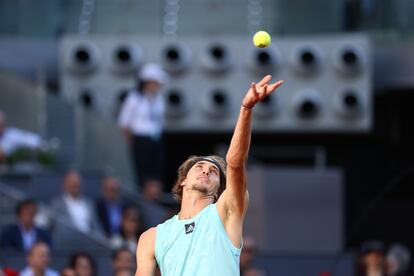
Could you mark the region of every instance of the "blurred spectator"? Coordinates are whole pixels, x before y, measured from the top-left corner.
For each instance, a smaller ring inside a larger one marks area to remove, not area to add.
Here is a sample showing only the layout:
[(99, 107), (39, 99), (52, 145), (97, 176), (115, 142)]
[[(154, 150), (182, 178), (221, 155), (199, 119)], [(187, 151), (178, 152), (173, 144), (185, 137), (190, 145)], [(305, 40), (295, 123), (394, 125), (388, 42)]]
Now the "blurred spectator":
[(28, 131), (24, 131), (20, 129), (9, 127), (6, 126), (6, 117), (4, 113), (0, 110), (0, 163), (4, 163), (9, 156), (15, 151), (21, 148), (36, 149), (40, 148), (42, 141), (39, 135), (32, 133)]
[(141, 230), (146, 230), (159, 224), (176, 214), (178, 211), (171, 214), (169, 212), (169, 205), (172, 204), (179, 206), (173, 197), (169, 193), (166, 197), (162, 192), (162, 183), (159, 179), (155, 178), (151, 178), (144, 180), (143, 193), (143, 198), (147, 200), (142, 200), (138, 202), (138, 206), (140, 211), (142, 226)]
[(53, 200), (51, 205), (54, 211), (58, 213), (59, 216), (67, 217), (72, 224), (80, 231), (84, 232), (99, 231), (100, 229), (96, 219), (94, 206), (90, 200), (81, 194), (81, 178), (77, 171), (68, 171), (64, 178), (63, 191), (64, 189), (63, 195)]
[(245, 236), (243, 239), (243, 246), (240, 257), (240, 270), (241, 276), (265, 276), (266, 272), (258, 268), (254, 267), (253, 263), (257, 253), (257, 248), (255, 239), (251, 236)]
[(75, 272), (76, 276), (92, 276), (97, 275), (96, 270), (96, 264), (93, 258), (88, 254), (84, 252), (80, 252), (73, 254), (70, 258), (70, 266)]
[(101, 225), (107, 237), (120, 233), (119, 232), (121, 222), (122, 212), (123, 205), (120, 200), (120, 184), (117, 179), (113, 177), (107, 176), (102, 181), (102, 197), (96, 201), (96, 207), (97, 215), (99, 219)]
[(60, 274), (62, 276), (76, 276), (76, 274), (74, 270), (75, 269), (69, 268), (71, 267), (66, 267), (63, 269), (62, 270)]
[(114, 276), (133, 276), (133, 274), (130, 270), (126, 269), (121, 269), (116, 271), (115, 270)]
[(385, 272), (386, 263), (385, 254), (385, 248), (384, 244), (380, 241), (373, 240), (375, 241), (368, 241), (363, 243), (360, 253), (357, 259), (357, 276), (382, 276), (386, 275)]
[(391, 245), (389, 249), (386, 257), (387, 267), (387, 276), (405, 276), (409, 275), (408, 271), (410, 266), (411, 258), (411, 254), (409, 249), (405, 246), (401, 244), (396, 243)]
[(130, 273), (135, 269), (134, 260), (134, 255), (130, 252), (129, 248), (127, 248), (123, 247), (115, 251), (114, 252), (112, 256), (112, 266), (113, 270), (115, 273), (119, 271), (129, 271)]
[(48, 269), (49, 261), (49, 249), (48, 245), (42, 242), (36, 242), (33, 246), (29, 251), (27, 255), (27, 267), (19, 273), (20, 276), (36, 276), (40, 275), (45, 276), (59, 276), (58, 272), (49, 268)]
[(128, 207), (124, 208), (122, 214), (122, 218), (120, 231), (119, 235), (114, 235), (111, 239), (111, 244), (113, 248), (117, 249), (123, 247), (127, 248), (134, 254), (136, 251), (137, 242), (139, 237), (142, 232), (140, 220), (140, 215), (138, 209), (129, 205)]
[(163, 187), (162, 182), (158, 179), (154, 178), (151, 178), (144, 180), (143, 187), (143, 194), (146, 199), (150, 201), (157, 202), (161, 199)]
[[(142, 230), (149, 229), (147, 228), (153, 227), (161, 223), (166, 219), (168, 214), (166, 209), (157, 202), (146, 201), (141, 201), (137, 203), (140, 211), (140, 222), (142, 222)], [(176, 214), (175, 212), (174, 215)]]
[(162, 95), (160, 93), (162, 88), (167, 82), (169, 77), (165, 71), (157, 64), (148, 64), (143, 66), (138, 75), (137, 83), (137, 87), (129, 93), (121, 108), (118, 122), (130, 147), (137, 181), (139, 185), (143, 185), (145, 179), (154, 177), (155, 176), (160, 177), (162, 173), (162, 164), (163, 160), (162, 151), (162, 137), (165, 106)]
[(37, 205), (35, 201), (28, 199), (30, 200), (25, 200), (18, 203), (16, 208), (17, 222), (6, 227), (1, 235), (0, 242), (0, 246), (4, 248), (14, 249), (20, 251), (29, 251), (36, 242), (40, 241), (45, 242), (49, 247), (51, 244), (51, 239), (50, 235), (48, 231), (37, 227), (34, 224), (34, 218), (36, 214), (37, 210)]

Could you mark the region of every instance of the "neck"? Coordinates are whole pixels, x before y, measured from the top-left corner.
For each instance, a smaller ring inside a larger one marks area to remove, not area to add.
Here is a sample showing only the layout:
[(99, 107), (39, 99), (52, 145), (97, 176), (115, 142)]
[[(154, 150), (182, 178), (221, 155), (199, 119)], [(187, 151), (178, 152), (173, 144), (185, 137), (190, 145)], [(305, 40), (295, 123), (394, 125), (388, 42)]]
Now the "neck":
[(368, 265), (367, 270), (372, 271), (381, 271), (382, 269), (382, 267), (381, 266), (373, 265), (374, 266), (369, 266)]
[(77, 200), (79, 197), (79, 195), (75, 194), (66, 193), (66, 195), (70, 198), (74, 200)]
[(382, 268), (377, 266), (371, 266), (367, 268), (367, 275), (377, 276), (381, 276), (382, 274)]
[(152, 98), (157, 94), (153, 92), (148, 90), (143, 90), (143, 95), (148, 96), (146, 97)]
[(206, 195), (195, 197), (197, 196), (193, 196), (190, 194), (183, 194), (183, 196), (181, 204), (181, 209), (178, 215), (180, 220), (181, 219), (189, 219), (193, 217), (206, 207), (214, 202), (214, 200), (213, 196), (204, 196)]
[(103, 199), (107, 202), (105, 203), (113, 204), (117, 202), (117, 200), (115, 199)]
[(25, 224), (21, 223), (22, 228), (26, 231), (30, 231), (32, 229), (33, 225), (34, 224)]
[(36, 268), (32, 268), (34, 275), (35, 276), (43, 276), (45, 271), (45, 269), (38, 268), (34, 269)]
[(124, 236), (123, 236), (125, 240), (136, 240), (136, 233), (124, 233)]

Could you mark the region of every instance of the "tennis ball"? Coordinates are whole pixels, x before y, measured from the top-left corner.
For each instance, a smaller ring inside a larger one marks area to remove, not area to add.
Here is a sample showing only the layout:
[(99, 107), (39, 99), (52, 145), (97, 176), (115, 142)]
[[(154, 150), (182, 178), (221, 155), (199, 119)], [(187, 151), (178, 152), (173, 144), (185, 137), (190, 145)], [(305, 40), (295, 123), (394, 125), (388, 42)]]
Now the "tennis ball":
[(264, 48), (270, 45), (271, 41), (271, 36), (265, 31), (257, 31), (253, 37), (253, 42), (256, 47), (260, 48)]

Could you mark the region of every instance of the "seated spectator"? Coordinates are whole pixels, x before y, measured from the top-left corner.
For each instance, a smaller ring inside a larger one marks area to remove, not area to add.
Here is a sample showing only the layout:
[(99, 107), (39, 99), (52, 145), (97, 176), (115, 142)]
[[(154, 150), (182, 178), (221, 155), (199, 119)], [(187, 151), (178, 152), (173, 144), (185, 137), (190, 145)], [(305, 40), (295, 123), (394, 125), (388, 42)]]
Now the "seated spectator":
[(36, 149), (40, 148), (41, 144), (42, 144), (42, 140), (38, 134), (32, 133), (28, 131), (24, 131), (19, 129), (6, 126), (6, 117), (4, 113), (0, 110), (0, 163), (4, 163), (7, 157), (11, 155), (15, 151), (21, 148)]
[(48, 231), (37, 227), (34, 224), (34, 220), (37, 210), (37, 206), (35, 200), (25, 200), (18, 203), (16, 208), (17, 222), (6, 227), (2, 233), (0, 239), (0, 247), (12, 249), (19, 251), (29, 251), (35, 243), (41, 241), (45, 243), (49, 246), (51, 245), (51, 239), (50, 235)]
[(386, 265), (385, 256), (385, 248), (384, 244), (380, 241), (375, 240), (373, 241), (368, 241), (363, 243), (360, 253), (357, 259), (357, 276), (381, 276), (385, 275), (385, 269)]
[(387, 276), (405, 276), (409, 275), (409, 269), (411, 261), (411, 254), (409, 249), (404, 245), (396, 243), (391, 245), (389, 249), (386, 257), (387, 267)]
[(48, 245), (42, 242), (36, 242), (33, 246), (29, 251), (27, 255), (27, 267), (19, 273), (20, 276), (35, 276), (39, 275), (46, 276), (59, 276), (58, 272), (49, 268), (48, 269), (49, 261), (49, 249)]
[(135, 269), (134, 260), (134, 255), (130, 252), (129, 248), (123, 247), (113, 252), (112, 258), (112, 267), (115, 274), (119, 271), (123, 271), (127, 270), (127, 271), (131, 272)]
[(60, 275), (61, 276), (76, 276), (75, 270), (69, 267), (66, 267), (62, 269)]
[(144, 180), (143, 187), (143, 192), (144, 198), (148, 200), (148, 201), (159, 202), (161, 198), (163, 189), (162, 184), (162, 183), (159, 179), (153, 178), (149, 178)]
[(253, 263), (256, 256), (257, 250), (256, 242), (254, 238), (251, 236), (245, 236), (243, 239), (243, 246), (240, 257), (240, 270), (241, 276), (265, 276), (266, 272), (256, 267), (254, 267)]
[(73, 254), (70, 258), (70, 266), (75, 272), (76, 276), (92, 276), (97, 275), (96, 270), (96, 265), (94, 259), (88, 254), (84, 252), (80, 252)]
[(133, 276), (133, 274), (130, 270), (126, 269), (120, 269), (116, 271), (115, 270), (114, 276)]
[(106, 236), (109, 237), (116, 234), (119, 234), (120, 225), (121, 223), (122, 211), (123, 205), (120, 200), (120, 184), (117, 179), (113, 177), (107, 176), (102, 181), (102, 197), (96, 201), (96, 209), (98, 218)]
[(142, 231), (141, 230), (140, 218), (139, 213), (137, 208), (130, 206), (123, 209), (122, 215), (121, 226), (119, 235), (116, 235), (111, 238), (110, 242), (113, 248), (116, 249), (123, 247), (127, 247), (131, 252), (131, 253), (135, 254), (137, 245), (138, 239)]
[(154, 227), (166, 220), (168, 215), (167, 210), (160, 204), (156, 202), (142, 201), (137, 203), (140, 211), (141, 219), (143, 225), (142, 229), (144, 230), (150, 228), (150, 227)]
[(96, 231), (100, 232), (100, 228), (95, 217), (96, 213), (92, 202), (81, 194), (81, 178), (77, 171), (68, 171), (64, 177), (63, 190), (64, 190), (63, 195), (53, 200), (51, 205), (54, 211), (58, 213), (59, 216), (67, 217), (70, 222), (80, 231), (86, 233)]
[[(165, 197), (162, 192), (163, 190), (162, 182), (158, 178), (150, 176), (150, 177), (144, 179), (143, 185), (141, 190), (143, 198), (147, 200), (141, 200), (138, 204), (140, 211), (142, 226), (143, 230), (154, 227), (163, 222), (170, 217), (167, 211), (167, 209), (164, 205), (171, 203), (177, 204), (177, 202), (169, 195)], [(175, 215), (176, 213), (172, 214)]]

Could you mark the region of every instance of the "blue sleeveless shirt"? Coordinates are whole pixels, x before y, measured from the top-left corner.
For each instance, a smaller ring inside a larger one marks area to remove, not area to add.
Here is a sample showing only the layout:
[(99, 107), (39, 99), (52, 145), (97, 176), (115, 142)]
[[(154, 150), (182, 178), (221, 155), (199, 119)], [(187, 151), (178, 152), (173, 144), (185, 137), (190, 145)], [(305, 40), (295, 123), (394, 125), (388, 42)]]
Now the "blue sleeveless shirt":
[(156, 234), (155, 257), (163, 276), (227, 276), (240, 275), (239, 265), (241, 248), (237, 248), (233, 245), (226, 232), (223, 224), (219, 215), (215, 204), (210, 204), (192, 218), (187, 220), (179, 220), (177, 215), (161, 224), (156, 227)]

